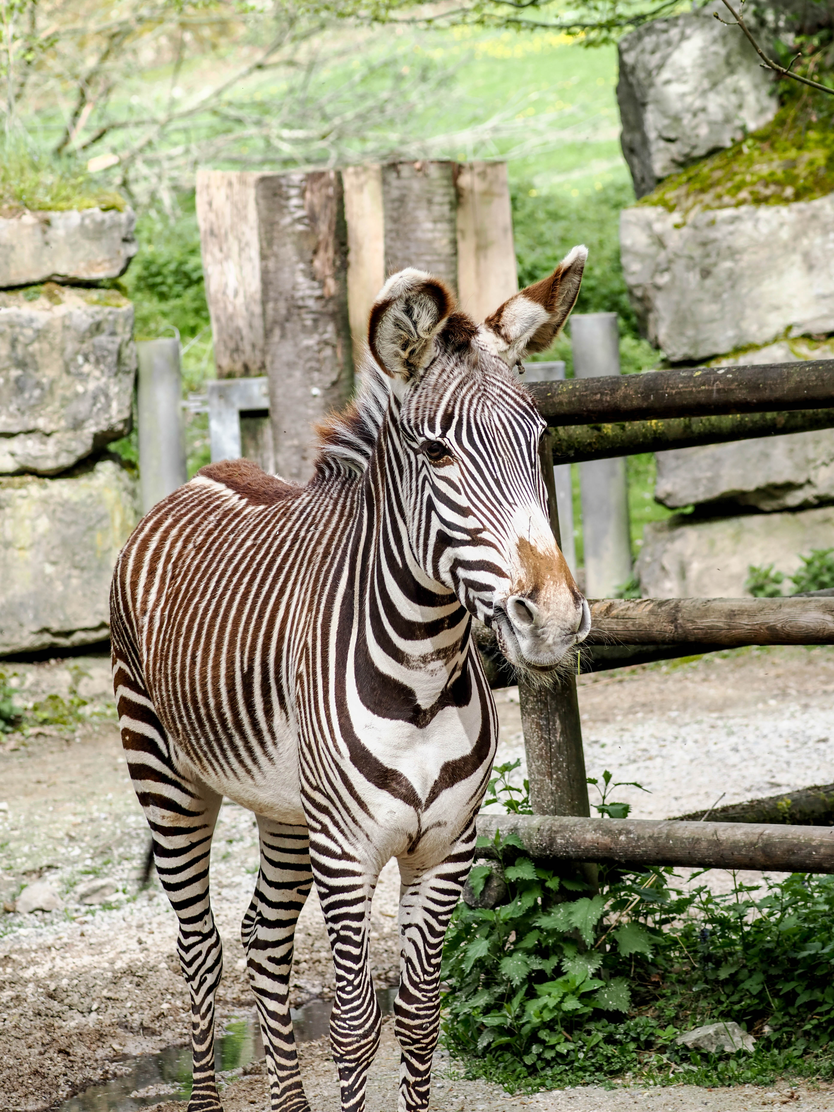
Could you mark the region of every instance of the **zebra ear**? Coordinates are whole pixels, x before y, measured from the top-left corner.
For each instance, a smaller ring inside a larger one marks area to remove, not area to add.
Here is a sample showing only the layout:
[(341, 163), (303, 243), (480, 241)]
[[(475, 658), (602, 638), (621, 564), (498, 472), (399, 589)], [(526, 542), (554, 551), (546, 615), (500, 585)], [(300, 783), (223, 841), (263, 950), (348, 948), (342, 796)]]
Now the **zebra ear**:
[(483, 327), (495, 352), (512, 366), (526, 355), (547, 350), (566, 321), (577, 300), (588, 252), (585, 246), (575, 246), (550, 276), (512, 296), (494, 313), (486, 319)]
[(422, 271), (408, 268), (390, 277), (379, 294), (370, 314), (368, 341), (372, 355), (384, 372), (407, 382), (418, 376), (433, 357), (435, 337), (454, 308), (453, 296), (443, 282)]

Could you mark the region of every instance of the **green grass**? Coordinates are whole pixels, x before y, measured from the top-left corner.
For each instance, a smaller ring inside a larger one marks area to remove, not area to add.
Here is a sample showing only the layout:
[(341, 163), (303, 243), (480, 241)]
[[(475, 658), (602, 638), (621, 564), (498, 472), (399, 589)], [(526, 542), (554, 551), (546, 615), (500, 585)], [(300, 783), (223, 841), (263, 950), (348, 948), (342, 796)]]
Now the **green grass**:
[(55, 159), (31, 146), (11, 140), (0, 143), (0, 213), (7, 217), (23, 210), (52, 211), (92, 208), (124, 210), (127, 203), (120, 193), (96, 183), (76, 161)]

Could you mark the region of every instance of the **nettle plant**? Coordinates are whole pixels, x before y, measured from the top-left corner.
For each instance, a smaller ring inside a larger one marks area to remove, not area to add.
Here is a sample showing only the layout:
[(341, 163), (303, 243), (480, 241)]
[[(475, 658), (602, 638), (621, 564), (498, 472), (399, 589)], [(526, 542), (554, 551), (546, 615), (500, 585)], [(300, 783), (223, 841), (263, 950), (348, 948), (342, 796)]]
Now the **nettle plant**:
[[(700, 1084), (771, 1083), (777, 1075), (834, 1077), (834, 877), (799, 874), (755, 888), (736, 883), (730, 894), (716, 895), (693, 874), (685, 891), (669, 867), (639, 872), (600, 868), (598, 878), (529, 859), (518, 837), (498, 835), (493, 843), (480, 842), (480, 849), (493, 860), (475, 865), (470, 875), (468, 903), (459, 904), (446, 937), (444, 1038), (451, 1051), (465, 1061), (468, 1074), (498, 1080), (510, 1090), (533, 1090), (555, 1085), (606, 1081), (620, 1075), (663, 1083), (682, 1080)], [(757, 1037), (755, 1050), (727, 1056), (708, 1054), (675, 1045), (676, 1036), (690, 1027), (733, 1019)], [(497, 767), (486, 802), (501, 802), (512, 813), (530, 813), (527, 786), (512, 783), (517, 762)], [(627, 817), (630, 805), (610, 799), (611, 791), (624, 785), (607, 772), (590, 782), (600, 793), (595, 807), (600, 816)]]
[[(518, 837), (498, 834), (493, 844), (478, 843), (497, 860), (473, 866), (469, 881), (473, 904), (480, 903), (488, 881), (497, 873), (506, 886), (506, 896), (495, 907), (459, 905), (447, 934), (444, 974), (447, 985), (445, 1031), (450, 1046), (461, 1055), (489, 1060), (507, 1080), (523, 1080), (524, 1073), (557, 1075), (570, 1070), (605, 1039), (612, 1018), (629, 1013), (635, 980), (650, 979), (654, 974), (651, 962), (669, 902), (666, 871), (658, 869), (609, 877), (595, 891), (579, 873), (573, 875), (532, 862)], [(512, 813), (530, 813), (526, 780), (522, 790), (509, 781), (519, 762), (497, 766), (486, 802), (502, 802)], [(600, 791), (599, 814), (625, 818), (630, 805), (609, 800), (610, 790), (623, 785), (605, 771), (601, 786), (595, 778), (588, 781)], [(589, 1027), (587, 1020), (608, 1021)]]

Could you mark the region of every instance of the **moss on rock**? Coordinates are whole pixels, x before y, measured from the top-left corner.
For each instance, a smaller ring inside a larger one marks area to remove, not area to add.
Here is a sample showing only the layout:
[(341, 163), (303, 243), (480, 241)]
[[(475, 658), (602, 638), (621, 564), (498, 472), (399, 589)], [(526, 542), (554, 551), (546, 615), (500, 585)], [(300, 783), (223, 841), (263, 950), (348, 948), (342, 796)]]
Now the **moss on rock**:
[(720, 151), (660, 183), (654, 191), (641, 199), (639, 205), (654, 205), (685, 215), (696, 207), (700, 210), (737, 207), (745, 204), (776, 205), (812, 200), (834, 192), (834, 97), (800, 91), (793, 93), (771, 122), (726, 150)]
[(8, 218), (25, 211), (64, 211), (94, 208), (123, 211), (128, 207), (126, 199), (114, 190), (101, 186), (89, 175), (84, 167), (73, 162), (54, 159), (8, 143), (0, 152), (0, 216)]

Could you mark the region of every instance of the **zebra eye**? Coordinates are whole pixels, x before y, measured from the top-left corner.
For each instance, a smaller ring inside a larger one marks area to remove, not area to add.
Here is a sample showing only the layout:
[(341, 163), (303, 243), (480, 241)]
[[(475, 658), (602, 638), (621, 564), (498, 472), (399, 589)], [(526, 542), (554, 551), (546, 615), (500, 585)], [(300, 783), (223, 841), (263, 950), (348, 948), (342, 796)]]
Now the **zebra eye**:
[(439, 441), (427, 441), (422, 444), (422, 450), (426, 456), (431, 462), (436, 463), (448, 457), (450, 453), (444, 443)]

